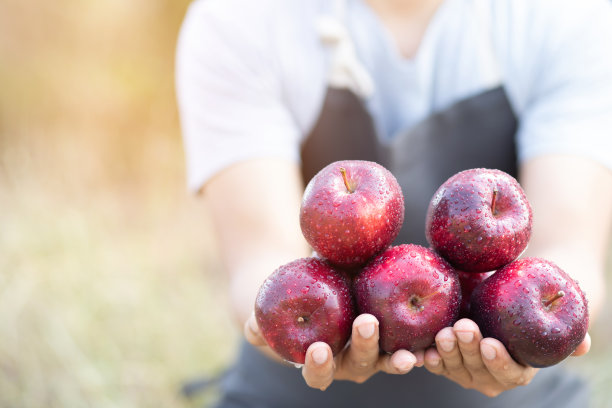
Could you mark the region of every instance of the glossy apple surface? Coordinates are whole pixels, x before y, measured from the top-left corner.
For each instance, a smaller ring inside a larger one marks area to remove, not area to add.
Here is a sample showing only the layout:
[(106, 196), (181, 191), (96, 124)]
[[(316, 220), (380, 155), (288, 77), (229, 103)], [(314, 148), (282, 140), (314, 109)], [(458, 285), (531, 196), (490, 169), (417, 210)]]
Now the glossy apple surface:
[(470, 311), (472, 318), (478, 325), (485, 337), (492, 337), (501, 341), (515, 360), (521, 364), (536, 367), (544, 367), (557, 364), (571, 354), (583, 340), (587, 332), (589, 318), (586, 298), (576, 282), (555, 264), (541, 258), (525, 258), (514, 262), (500, 269), (476, 288), (472, 295)]
[(432, 247), (456, 268), (468, 272), (483, 272), (495, 270), (516, 259), (526, 247), (531, 236), (532, 218), (532, 210), (520, 185), (513, 177), (499, 170), (478, 168), (460, 172), (448, 179), (435, 193), (430, 203), (426, 217), (426, 236)]
[(400, 231), (404, 217), (404, 201), (401, 189), (394, 176), (387, 170), (377, 163), (365, 161), (338, 161), (327, 166), (314, 176), (305, 189), (300, 211), (300, 223), (303, 234), (307, 241), (317, 253), (335, 265), (345, 268), (354, 268), (364, 264), (391, 244)]
[(341, 351), (349, 339), (355, 314), (355, 309), (348, 282), (344, 276), (325, 261), (315, 258), (302, 258), (294, 261), (280, 267), (268, 277), (260, 288), (255, 302), (255, 316), (262, 335), (270, 347), (287, 361), (303, 364), (307, 348), (314, 342), (321, 341), (329, 345), (334, 355)]
[(494, 273), (494, 271), (481, 273), (470, 273), (461, 271), (457, 271), (460, 283), (462, 296), (459, 318), (469, 317), (470, 303), (471, 296), (475, 288), (481, 283)]
[(376, 258), (355, 278), (354, 287), (359, 313), (371, 313), (380, 321), (380, 348), (389, 353), (402, 349), (413, 351), (424, 349), (432, 345), (436, 334), (443, 328), (451, 325), (456, 321), (459, 311), (461, 296), (457, 273), (449, 264), (432, 250), (417, 245), (407, 244), (389, 248)]

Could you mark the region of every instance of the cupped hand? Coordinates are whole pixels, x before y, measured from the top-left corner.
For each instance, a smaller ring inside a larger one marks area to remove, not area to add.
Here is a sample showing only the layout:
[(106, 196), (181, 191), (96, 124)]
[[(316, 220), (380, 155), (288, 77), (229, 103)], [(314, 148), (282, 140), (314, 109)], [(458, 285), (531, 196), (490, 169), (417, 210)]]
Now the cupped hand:
[[(406, 350), (399, 350), (392, 354), (381, 354), (378, 346), (379, 334), (379, 323), (373, 315), (367, 314), (362, 314), (353, 321), (351, 340), (345, 349), (332, 358), (331, 348), (326, 343), (318, 342), (311, 344), (307, 350), (305, 363), (302, 369), (302, 374), (307, 385), (313, 388), (324, 390), (335, 380), (347, 380), (362, 383), (379, 371), (391, 374), (404, 374), (408, 372), (415, 366), (422, 366), (424, 357), (424, 352), (412, 353)], [(246, 339), (255, 346), (263, 347), (268, 355), (273, 354), (260, 334), (255, 318), (253, 316), (246, 322), (244, 330)]]
[[(435, 340), (436, 346), (429, 349), (425, 352), (424, 366), (432, 373), (444, 376), (465, 388), (474, 389), (490, 397), (494, 397), (507, 390), (523, 385), (529, 384), (537, 372), (537, 368), (523, 366), (513, 360), (504, 346), (500, 341), (492, 338), (483, 338), (478, 327), (471, 319), (460, 319), (454, 326), (443, 329), (436, 336)], [(590, 337), (589, 334), (572, 355), (577, 356), (586, 354), (590, 348)]]

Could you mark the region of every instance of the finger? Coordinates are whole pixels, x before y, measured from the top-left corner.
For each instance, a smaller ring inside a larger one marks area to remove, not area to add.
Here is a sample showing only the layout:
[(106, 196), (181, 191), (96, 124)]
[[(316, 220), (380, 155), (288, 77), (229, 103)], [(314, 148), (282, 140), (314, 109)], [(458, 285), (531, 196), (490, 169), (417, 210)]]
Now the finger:
[(580, 343), (576, 349), (572, 354), (572, 356), (577, 357), (587, 354), (589, 352), (591, 345), (591, 338), (589, 334), (587, 333), (584, 340)]
[(254, 314), (253, 313), (245, 323), (243, 331), (245, 337), (249, 343), (255, 346), (263, 346), (267, 344), (265, 340), (262, 336), (257, 324)]
[(302, 369), (302, 374), (308, 386), (318, 389), (324, 390), (332, 383), (334, 374), (334, 366), (331, 349), (326, 343), (320, 342), (312, 343), (307, 350), (304, 367)]
[(417, 361), (415, 364), (416, 367), (422, 367), (424, 364), (424, 360), (425, 350), (419, 350), (414, 352), (413, 353), (415, 357), (416, 357)]
[(412, 370), (412, 368), (417, 364), (417, 357), (412, 353), (403, 349), (395, 352), (391, 355), (384, 355), (378, 359), (376, 367), (379, 370), (389, 374), (404, 374)]
[(462, 367), (462, 358), (457, 346), (457, 340), (451, 327), (447, 327), (438, 332), (435, 338), (435, 342), (437, 350), (444, 362), (446, 368), (450, 370)]
[(513, 360), (501, 342), (492, 338), (484, 338), (480, 344), (480, 349), (483, 361), (489, 372), (498, 382), (506, 386), (527, 385), (531, 380), (537, 371), (535, 368), (522, 366)]
[(427, 370), (435, 374), (440, 375), (444, 375), (445, 371), (444, 363), (441, 357), (436, 348), (432, 347), (425, 351), (424, 358), (424, 365)]
[(453, 331), (457, 339), (458, 346), (461, 354), (464, 367), (472, 374), (472, 377), (488, 375), (488, 371), (482, 360), (482, 357), (480, 351), (480, 340), (482, 340), (482, 336), (478, 327), (471, 319), (460, 319), (453, 327)]
[(358, 375), (367, 373), (372, 375), (372, 371), (375, 367), (379, 357), (379, 347), (378, 343), (379, 337), (379, 324), (377, 319), (371, 314), (363, 314), (354, 319), (350, 346), (343, 357), (342, 362), (343, 368), (350, 370), (353, 374)]
[(452, 328), (448, 327), (437, 333), (435, 340), (437, 349), (443, 361), (445, 369), (452, 378), (456, 380), (460, 379), (462, 383), (471, 380), (471, 375), (465, 367), (463, 363), (463, 359), (460, 351), (457, 345), (457, 339)]

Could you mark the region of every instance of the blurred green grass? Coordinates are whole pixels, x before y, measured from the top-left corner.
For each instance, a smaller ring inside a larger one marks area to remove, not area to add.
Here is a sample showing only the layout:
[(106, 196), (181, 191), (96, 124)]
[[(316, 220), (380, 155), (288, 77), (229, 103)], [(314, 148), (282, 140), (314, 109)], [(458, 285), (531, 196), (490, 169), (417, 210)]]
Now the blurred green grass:
[(88, 195), (80, 200), (50, 197), (48, 193), (29, 190), (3, 191), (2, 200), (0, 253), (0, 407), (78, 407), (87, 406), (130, 407), (187, 406), (177, 396), (182, 382), (194, 376), (217, 373), (230, 357), (232, 345), (237, 334), (230, 322), (223, 293), (224, 288), (212, 250), (214, 244), (200, 229), (206, 225), (201, 206), (178, 199), (157, 208), (150, 208), (128, 192)]
[[(60, 0), (56, 2), (5, 0), (0, 5), (0, 215), (0, 407), (185, 407), (208, 403), (215, 395), (208, 394), (194, 403), (181, 398), (177, 392), (184, 380), (217, 373), (230, 361), (239, 334), (231, 320), (226, 292), (204, 202), (185, 193), (183, 160), (173, 86), (174, 45), (180, 23), (189, 1), (185, 0), (86, 1)], [(611, 407), (612, 364), (610, 302), (593, 333), (593, 353), (570, 363), (591, 379), (596, 407)]]

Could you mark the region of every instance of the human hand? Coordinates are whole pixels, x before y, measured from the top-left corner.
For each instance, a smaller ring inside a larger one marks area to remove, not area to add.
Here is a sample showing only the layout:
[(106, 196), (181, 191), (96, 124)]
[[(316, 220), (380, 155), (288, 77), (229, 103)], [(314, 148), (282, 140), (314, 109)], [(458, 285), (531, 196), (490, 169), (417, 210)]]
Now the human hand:
[[(471, 319), (460, 319), (452, 328), (448, 327), (440, 331), (436, 336), (435, 340), (436, 346), (425, 351), (424, 366), (432, 373), (444, 376), (465, 388), (474, 389), (490, 397), (495, 397), (503, 392), (519, 386), (529, 384), (539, 369), (520, 365), (512, 359), (503, 344), (498, 340), (491, 338), (483, 338), (478, 327)], [(572, 355), (579, 356), (586, 354), (590, 348), (591, 340), (588, 334)]]
[[(307, 351), (305, 364), (302, 368), (302, 374), (308, 386), (322, 390), (326, 389), (335, 380), (347, 380), (362, 384), (373, 375), (380, 371), (391, 374), (404, 374), (408, 372), (415, 366), (423, 366), (424, 351), (414, 353), (404, 350), (399, 350), (392, 354), (381, 354), (378, 343), (379, 339), (379, 323), (373, 315), (367, 314), (361, 314), (353, 322), (351, 339), (349, 345), (333, 358), (330, 347), (324, 342), (316, 342), (310, 345)], [(261, 335), (253, 315), (245, 324), (244, 331), (247, 341), (256, 346), (264, 348), (264, 352), (269, 355), (273, 354)]]

